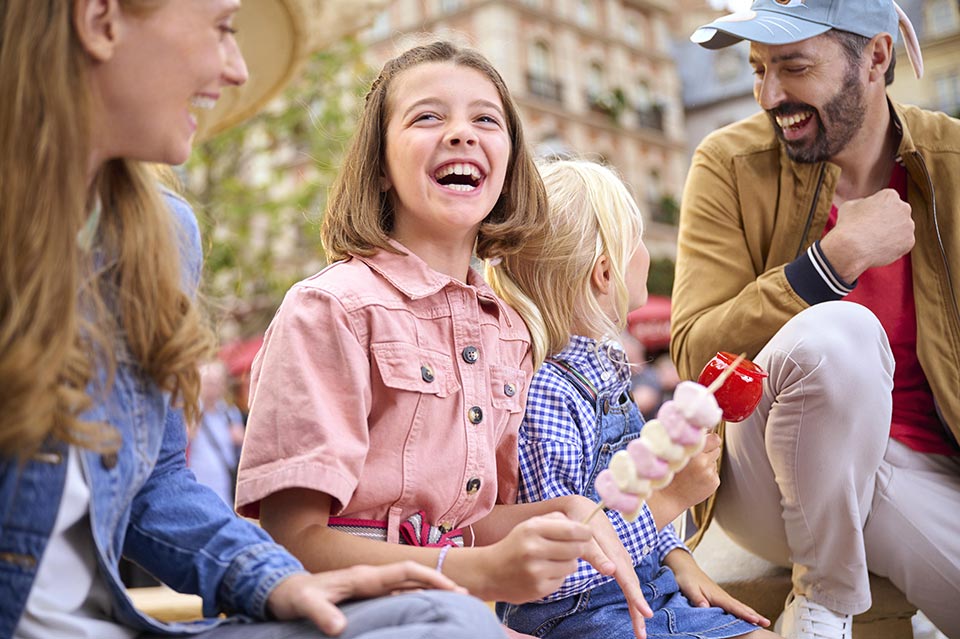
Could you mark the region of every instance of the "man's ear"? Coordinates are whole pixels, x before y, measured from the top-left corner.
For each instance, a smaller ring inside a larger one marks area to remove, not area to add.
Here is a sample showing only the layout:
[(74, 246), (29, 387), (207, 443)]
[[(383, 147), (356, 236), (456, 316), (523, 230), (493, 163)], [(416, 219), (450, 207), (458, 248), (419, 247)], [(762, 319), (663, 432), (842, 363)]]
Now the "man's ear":
[(605, 255), (601, 255), (595, 262), (591, 276), (591, 283), (597, 293), (605, 295), (609, 293), (611, 282), (611, 267), (609, 258)]
[(93, 59), (99, 62), (104, 62), (112, 57), (117, 46), (120, 29), (120, 8), (117, 0), (72, 0), (74, 4), (74, 26), (82, 46)]
[(892, 37), (886, 33), (880, 33), (873, 37), (866, 46), (865, 51), (868, 57), (870, 80), (884, 82), (884, 77), (889, 66), (891, 64), (893, 52), (893, 44)]

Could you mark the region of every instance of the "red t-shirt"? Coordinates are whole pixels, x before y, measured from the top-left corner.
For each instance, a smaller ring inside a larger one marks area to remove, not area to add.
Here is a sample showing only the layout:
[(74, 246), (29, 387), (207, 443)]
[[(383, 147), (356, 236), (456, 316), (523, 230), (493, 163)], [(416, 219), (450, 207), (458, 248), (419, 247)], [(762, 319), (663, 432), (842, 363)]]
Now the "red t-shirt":
[[(888, 337), (896, 364), (894, 378), (891, 437), (919, 452), (952, 455), (960, 455), (937, 416), (932, 392), (918, 358), (916, 349), (917, 329), (916, 311), (912, 285), (912, 264), (910, 253), (886, 266), (870, 268), (859, 277), (856, 288), (845, 297), (846, 301), (858, 303), (871, 310), (878, 318)], [(902, 199), (906, 202), (907, 176), (905, 168), (897, 163), (891, 178), (890, 187), (896, 189)], [(825, 233), (836, 225), (837, 209), (834, 205), (831, 210)]]

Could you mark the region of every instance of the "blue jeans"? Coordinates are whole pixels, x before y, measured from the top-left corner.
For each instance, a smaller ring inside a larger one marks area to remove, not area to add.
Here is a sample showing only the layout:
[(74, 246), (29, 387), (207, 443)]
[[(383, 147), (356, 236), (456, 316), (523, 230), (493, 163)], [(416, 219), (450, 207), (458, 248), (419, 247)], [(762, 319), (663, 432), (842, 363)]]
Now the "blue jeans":
[[(607, 637), (614, 639), (634, 636), (631, 620), (623, 593), (616, 581), (609, 581), (591, 590), (556, 601), (546, 603), (508, 604), (497, 603), (497, 611), (504, 623), (518, 632), (551, 639), (583, 639), (587, 637)], [(653, 610), (655, 617), (646, 620), (648, 639), (676, 638), (721, 639), (741, 636), (756, 630), (757, 626), (744, 621), (716, 607), (702, 608), (693, 607), (680, 591), (673, 573), (668, 567), (661, 565), (651, 553), (635, 568), (645, 597)]]

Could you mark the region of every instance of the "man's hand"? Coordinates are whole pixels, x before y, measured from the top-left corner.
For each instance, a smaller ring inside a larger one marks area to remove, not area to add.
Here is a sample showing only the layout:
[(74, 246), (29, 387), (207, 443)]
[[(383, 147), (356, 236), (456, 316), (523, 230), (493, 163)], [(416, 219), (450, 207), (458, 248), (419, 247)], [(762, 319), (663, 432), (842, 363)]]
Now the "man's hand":
[(271, 593), (267, 602), (269, 610), (276, 618), (281, 620), (308, 619), (326, 634), (336, 635), (342, 632), (346, 624), (345, 617), (335, 604), (348, 599), (376, 597), (400, 592), (425, 589), (436, 589), (466, 592), (452, 581), (435, 570), (410, 561), (380, 566), (356, 566), (345, 569), (313, 574), (297, 574), (284, 579)]
[(837, 224), (821, 241), (820, 246), (824, 254), (839, 276), (847, 283), (852, 283), (866, 270), (872, 267), (890, 264), (909, 252), (914, 244), (914, 223), (911, 217), (911, 206), (902, 200), (894, 189), (887, 188), (865, 198), (846, 201), (838, 209)]

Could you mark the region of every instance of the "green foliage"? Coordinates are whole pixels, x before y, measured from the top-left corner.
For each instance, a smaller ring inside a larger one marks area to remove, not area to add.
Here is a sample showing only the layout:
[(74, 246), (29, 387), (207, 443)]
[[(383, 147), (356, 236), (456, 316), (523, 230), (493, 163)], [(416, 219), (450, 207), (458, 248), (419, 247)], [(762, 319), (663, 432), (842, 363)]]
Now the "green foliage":
[(679, 221), (680, 205), (673, 196), (669, 194), (665, 194), (660, 199), (654, 212), (655, 221), (673, 225), (677, 225)]
[(648, 278), (647, 287), (650, 294), (660, 295), (670, 297), (672, 293), (675, 271), (675, 263), (670, 258), (660, 258), (651, 261)]
[(195, 204), (205, 243), (204, 293), (213, 317), (227, 335), (249, 335), (263, 330), (291, 284), (321, 269), (325, 262), (319, 238), (319, 225), (327, 193), (354, 130), (357, 112), (374, 73), (364, 62), (362, 45), (349, 39), (312, 56), (296, 80), (278, 99), (249, 121), (197, 146), (186, 166), (185, 181), (189, 197)]

